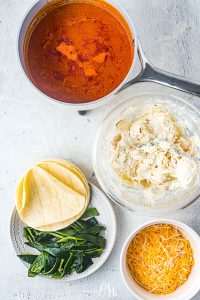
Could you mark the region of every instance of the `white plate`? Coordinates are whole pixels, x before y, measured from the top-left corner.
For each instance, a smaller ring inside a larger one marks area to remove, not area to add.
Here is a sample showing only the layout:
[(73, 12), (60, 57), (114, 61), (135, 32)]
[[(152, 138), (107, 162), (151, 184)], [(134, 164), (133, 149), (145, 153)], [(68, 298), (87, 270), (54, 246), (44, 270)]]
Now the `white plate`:
[[(116, 220), (114, 212), (112, 207), (109, 201), (102, 191), (92, 184), (90, 182), (91, 194), (91, 200), (89, 206), (96, 207), (100, 215), (96, 217), (99, 223), (105, 226), (106, 228), (104, 236), (106, 239), (106, 246), (101, 256), (97, 258), (93, 259), (93, 265), (83, 272), (78, 274), (74, 272), (73, 274), (65, 276), (65, 277), (58, 279), (51, 278), (50, 276), (38, 275), (37, 276), (49, 279), (50, 280), (69, 281), (81, 279), (88, 276), (93, 273), (97, 270), (102, 266), (109, 256), (111, 252), (115, 242), (116, 234)], [(16, 255), (24, 253), (36, 254), (38, 252), (29, 246), (25, 245), (25, 240), (23, 236), (23, 228), (28, 226), (22, 222), (17, 212), (16, 208), (14, 208), (11, 218), (10, 225), (10, 232), (11, 238)], [(30, 265), (16, 257), (20, 261), (21, 261), (28, 269)]]

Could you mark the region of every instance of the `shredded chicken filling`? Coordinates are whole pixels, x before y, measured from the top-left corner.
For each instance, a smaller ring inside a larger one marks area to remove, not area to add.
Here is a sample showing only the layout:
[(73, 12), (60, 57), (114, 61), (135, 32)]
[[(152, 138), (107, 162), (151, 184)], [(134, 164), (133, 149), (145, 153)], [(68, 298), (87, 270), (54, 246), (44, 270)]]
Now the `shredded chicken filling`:
[(184, 188), (194, 180), (197, 172), (197, 163), (193, 157), (195, 154), (195, 149), (194, 141), (186, 136), (183, 130), (170, 112), (163, 108), (158, 106), (154, 106), (144, 113), (137, 116), (133, 119), (126, 120), (122, 120), (116, 124), (117, 132), (112, 141), (113, 154), (112, 163), (112, 167), (121, 179), (130, 187), (140, 186), (153, 189), (158, 188), (163, 189)]

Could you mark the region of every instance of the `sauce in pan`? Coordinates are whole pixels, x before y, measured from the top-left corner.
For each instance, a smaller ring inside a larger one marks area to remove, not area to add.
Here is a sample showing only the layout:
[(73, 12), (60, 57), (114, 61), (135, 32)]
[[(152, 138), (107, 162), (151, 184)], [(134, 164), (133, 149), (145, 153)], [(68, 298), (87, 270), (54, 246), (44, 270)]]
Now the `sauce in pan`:
[(96, 100), (107, 95), (115, 89), (123, 80), (126, 76), (132, 64), (134, 53), (132, 37), (129, 27), (122, 15), (112, 6), (102, 0), (91, 1), (85, 0), (76, 1), (62, 1), (62, 5), (57, 1), (59, 5), (47, 5), (35, 18), (29, 28), (26, 37), (24, 48), (28, 73), (31, 80), (42, 92), (51, 97), (64, 102), (73, 103), (83, 103)]

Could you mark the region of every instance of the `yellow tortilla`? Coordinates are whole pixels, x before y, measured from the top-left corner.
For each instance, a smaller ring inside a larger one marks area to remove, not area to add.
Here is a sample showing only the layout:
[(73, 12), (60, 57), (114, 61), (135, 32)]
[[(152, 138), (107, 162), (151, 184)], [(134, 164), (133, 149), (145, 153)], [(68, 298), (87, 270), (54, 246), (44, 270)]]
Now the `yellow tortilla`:
[(73, 164), (67, 161), (59, 159), (50, 159), (43, 162), (52, 162), (69, 170), (75, 174), (81, 180), (85, 187), (87, 192), (85, 206), (82, 212), (74, 218), (69, 219), (62, 222), (57, 223), (44, 226), (37, 227), (36, 229), (43, 231), (49, 231), (58, 230), (62, 228), (64, 228), (68, 226), (74, 222), (81, 217), (81, 216), (85, 211), (88, 206), (90, 197), (90, 191), (89, 186), (87, 180), (85, 176), (81, 171), (80, 169), (79, 169)]
[(70, 219), (66, 220), (62, 222), (55, 223), (43, 226), (38, 227), (34, 228), (41, 231), (54, 231), (62, 229), (70, 225), (80, 218), (85, 211), (87, 207), (87, 205), (82, 212), (78, 215), (77, 216)]
[(22, 208), (23, 207), (24, 207), (25, 198), (24, 197), (23, 188), (24, 182), (24, 178), (23, 176), (17, 186), (16, 193), (16, 197), (15, 202), (16, 200), (16, 206), (18, 210)]
[(39, 230), (57, 230), (66, 227), (78, 219), (84, 212), (88, 206), (89, 198), (89, 187), (87, 181), (82, 175), (77, 176), (77, 172), (73, 172), (66, 167), (69, 163), (63, 166), (54, 162), (49, 162), (45, 161), (37, 164), (37, 165), (31, 168), (21, 180), (17, 187), (16, 196), (16, 203), (17, 209), (22, 220), (28, 225)]
[(55, 230), (57, 230), (58, 224), (64, 222), (66, 224), (71, 220), (75, 220), (83, 213), (86, 208), (86, 197), (71, 188), (67, 185), (63, 183), (55, 177), (38, 166), (35, 166), (29, 170), (25, 176), (20, 182), (17, 189), (16, 198), (16, 203), (19, 214), (22, 220), (28, 225), (34, 228), (52, 225), (51, 228), (53, 228), (53, 224), (57, 224)]
[(73, 172), (66, 168), (54, 162), (46, 161), (44, 162), (38, 163), (37, 166), (38, 166), (44, 170), (52, 175), (61, 182), (66, 185), (73, 190), (80, 194), (84, 196), (87, 194), (86, 188), (84, 184), (79, 177), (74, 174)]
[(85, 176), (81, 170), (73, 164), (72, 163), (65, 160), (59, 159), (49, 159), (44, 161), (47, 162), (45, 161), (49, 162), (53, 162), (57, 164), (66, 168), (75, 174), (84, 184), (86, 188), (88, 193), (90, 192), (90, 191), (89, 187), (88, 182)]

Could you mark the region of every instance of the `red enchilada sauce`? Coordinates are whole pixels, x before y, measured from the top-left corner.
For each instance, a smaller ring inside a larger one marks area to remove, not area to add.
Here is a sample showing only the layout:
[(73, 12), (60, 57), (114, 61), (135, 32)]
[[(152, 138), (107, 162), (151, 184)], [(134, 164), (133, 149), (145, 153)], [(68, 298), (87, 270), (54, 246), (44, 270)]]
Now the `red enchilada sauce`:
[(36, 16), (28, 31), (25, 44), (25, 49), (26, 63), (29, 75), (33, 83), (44, 93), (49, 96), (61, 101), (73, 103), (81, 103), (93, 101), (105, 96), (114, 90), (123, 80), (127, 74), (132, 64), (134, 52), (130, 30), (126, 22), (120, 13), (111, 5), (101, 0), (91, 1), (86, 1), (70, 1), (60, 5), (49, 6), (46, 10), (41, 11), (41, 15)]

